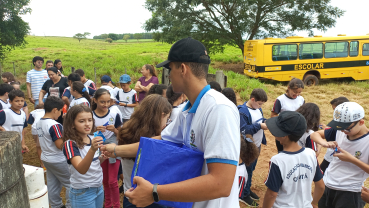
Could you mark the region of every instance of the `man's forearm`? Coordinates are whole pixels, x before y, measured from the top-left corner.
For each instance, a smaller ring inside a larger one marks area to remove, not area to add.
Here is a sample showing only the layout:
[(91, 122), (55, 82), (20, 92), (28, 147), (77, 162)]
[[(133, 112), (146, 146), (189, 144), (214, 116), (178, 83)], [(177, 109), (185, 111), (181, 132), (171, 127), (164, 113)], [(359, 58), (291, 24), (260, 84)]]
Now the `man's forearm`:
[(33, 98), (31, 92), (31, 84), (29, 83), (27, 83), (27, 92), (28, 98)]
[(126, 145), (122, 145), (116, 146), (115, 150), (115, 154), (119, 157), (136, 157), (138, 149), (139, 143), (140, 142), (135, 143)]

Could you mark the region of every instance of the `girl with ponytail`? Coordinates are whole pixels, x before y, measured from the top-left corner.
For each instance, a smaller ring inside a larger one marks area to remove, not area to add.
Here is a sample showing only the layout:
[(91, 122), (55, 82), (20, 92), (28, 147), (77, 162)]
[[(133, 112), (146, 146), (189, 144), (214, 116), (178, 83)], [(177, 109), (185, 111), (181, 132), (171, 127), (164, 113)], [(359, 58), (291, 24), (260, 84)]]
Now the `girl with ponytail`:
[(74, 98), (71, 102), (69, 108), (73, 107), (73, 106), (81, 104), (89, 107), (91, 102), (91, 100), (87, 90), (82, 82), (78, 81), (74, 81), (72, 85), (70, 90), (72, 95)]

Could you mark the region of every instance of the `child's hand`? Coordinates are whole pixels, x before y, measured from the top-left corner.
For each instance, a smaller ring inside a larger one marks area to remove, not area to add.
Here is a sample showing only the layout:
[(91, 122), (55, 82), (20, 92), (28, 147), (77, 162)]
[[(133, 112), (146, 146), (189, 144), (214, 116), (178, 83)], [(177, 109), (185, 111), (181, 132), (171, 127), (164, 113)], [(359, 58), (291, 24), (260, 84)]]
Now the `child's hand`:
[(268, 128), (266, 124), (267, 123), (262, 123), (260, 124), (261, 128), (261, 129), (266, 130), (268, 130)]
[(338, 147), (338, 143), (335, 141), (331, 142), (325, 142), (321, 143), (321, 147), (322, 146), (326, 148), (334, 148)]
[(93, 151), (97, 151), (97, 150), (103, 142), (103, 138), (101, 137), (95, 137), (92, 139), (92, 143), (91, 148)]
[(105, 126), (97, 126), (96, 129), (98, 131), (105, 132), (106, 128)]
[(1, 125), (0, 127), (0, 131), (6, 131), (5, 128), (4, 129)]
[(25, 153), (29, 152), (29, 150), (27, 146), (26, 145), (22, 145), (22, 152)]
[(108, 125), (107, 127), (106, 125), (106, 130), (108, 130), (114, 132), (115, 130), (115, 126), (113, 125)]
[(362, 185), (361, 197), (364, 202), (369, 203), (369, 189), (363, 186)]
[(342, 149), (339, 147), (337, 147), (338, 151), (339, 152), (334, 153), (333, 156), (338, 157), (341, 161), (350, 162), (356, 159), (355, 157), (346, 151)]

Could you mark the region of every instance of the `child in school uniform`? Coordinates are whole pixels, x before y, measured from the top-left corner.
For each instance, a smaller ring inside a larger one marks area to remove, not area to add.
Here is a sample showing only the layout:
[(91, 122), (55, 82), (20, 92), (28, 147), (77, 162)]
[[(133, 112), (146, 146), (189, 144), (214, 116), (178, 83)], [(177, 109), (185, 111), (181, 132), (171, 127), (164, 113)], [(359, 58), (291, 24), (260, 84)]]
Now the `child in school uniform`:
[(310, 148), (317, 152), (317, 146), (314, 141), (311, 140), (310, 135), (315, 132), (319, 130), (320, 118), (320, 110), (318, 106), (316, 104), (312, 103), (305, 103), (298, 109), (295, 111), (297, 112), (304, 116), (305, 119), (307, 124), (307, 130), (299, 140), (298, 143), (301, 147), (305, 147)]
[[(29, 151), (28, 147), (26, 146), (25, 141), (23, 137), (23, 132), (25, 127), (27, 127), (27, 121), (25, 113), (21, 109), (23, 108), (24, 104), (25, 97), (24, 93), (20, 90), (11, 90), (8, 94), (8, 92), (4, 93), (7, 97), (8, 95), (9, 99), (10, 108), (4, 109), (0, 111), (0, 131), (15, 131), (19, 133), (21, 138), (22, 152), (25, 153)], [(0, 90), (2, 86), (0, 86)], [(5, 87), (8, 88), (8, 86)]]
[(71, 86), (70, 91), (73, 97), (73, 99), (70, 104), (69, 108), (73, 107), (73, 106), (81, 104), (89, 107), (91, 102), (91, 100), (87, 90), (83, 84), (83, 83), (79, 81), (74, 81)]
[(114, 84), (115, 84), (112, 80), (110, 76), (106, 75), (105, 75), (101, 77), (101, 87), (99, 88), (107, 89), (111, 95), (114, 100), (115, 101), (116, 101), (116, 97), (118, 93), (119, 89), (120, 88), (115, 87)]
[(62, 99), (67, 106), (68, 109), (72, 101), (74, 97), (73, 96), (71, 93), (71, 87), (73, 82), (77, 81), (81, 81), (81, 77), (76, 73), (72, 73), (68, 75), (68, 84), (69, 86), (65, 88), (65, 89), (62, 95)]
[[(29, 113), (28, 113), (29, 111), (28, 106), (26, 102), (27, 101), (24, 101), (24, 105), (22, 109), (25, 113), (27, 117), (27, 121), (29, 118)], [(18, 81), (14, 81), (10, 83), (14, 88), (14, 89), (19, 90), (20, 90), (20, 82)]]
[(63, 127), (60, 123), (56, 121), (61, 114), (62, 109), (64, 105), (63, 101), (58, 97), (53, 96), (49, 96), (46, 100), (44, 104), (45, 115), (36, 123), (36, 127), (42, 152), (41, 155), (41, 159), (43, 163), (47, 170), (46, 174), (48, 193), (49, 203), (52, 208), (64, 207), (60, 193), (64, 185), (66, 192), (65, 196), (66, 202), (65, 207), (71, 207), (69, 199), (70, 183), (70, 176), (69, 169), (62, 151), (63, 143), (62, 135)]
[(130, 88), (131, 83), (131, 79), (129, 75), (125, 74), (121, 76), (119, 81), (120, 83), (121, 88), (118, 92), (117, 97), (116, 97), (119, 102), (119, 107), (118, 107), (122, 114), (123, 124), (129, 120), (134, 111), (134, 107), (138, 106), (138, 99), (137, 92), (133, 89)]
[(311, 139), (327, 148), (337, 148), (333, 154), (334, 158), (326, 170), (324, 174), (325, 191), (319, 202), (319, 208), (331, 207), (338, 208), (363, 208), (365, 204), (360, 197), (362, 187), (369, 174), (369, 129), (366, 127), (364, 118), (365, 114), (363, 107), (354, 102), (344, 102), (336, 107), (333, 114), (333, 120), (327, 126), (331, 127), (311, 134)]
[[(96, 129), (97, 131), (101, 131), (105, 138), (104, 144), (113, 143), (117, 143), (117, 137), (118, 131), (122, 124), (122, 119), (118, 113), (109, 109), (111, 100), (111, 95), (108, 90), (100, 87), (95, 93), (91, 107), (93, 111), (93, 117), (95, 121)], [(120, 208), (120, 200), (118, 184), (117, 177), (120, 164), (120, 159), (111, 158), (105, 161), (101, 164), (103, 171), (103, 179), (105, 198), (105, 207), (109, 207)]]
[[(268, 98), (266, 92), (262, 89), (258, 88), (254, 89), (250, 95), (250, 99), (242, 105), (239, 105), (238, 108), (240, 115), (240, 130), (246, 134), (251, 134), (254, 139), (256, 145), (260, 152), (261, 148), (261, 144), (266, 145), (266, 140), (265, 136), (264, 131), (268, 129), (264, 121), (265, 121), (261, 107), (266, 102)], [(258, 203), (255, 201), (259, 200), (259, 196), (251, 191), (252, 177), (254, 171), (257, 163), (258, 157), (248, 166), (246, 166), (248, 174), (248, 179), (245, 187), (244, 188), (244, 197), (239, 199), (241, 202), (251, 207), (258, 207)]]
[(5, 109), (7, 109), (11, 107), (11, 104), (9, 102), (9, 95), (8, 97), (10, 91), (14, 90), (14, 87), (9, 84), (5, 83), (4, 84), (0, 84), (0, 110)]
[(41, 149), (36, 125), (39, 120), (45, 115), (44, 104), (40, 104), (35, 107), (35, 110), (30, 113), (28, 121), (28, 124), (32, 125), (32, 131), (31, 129), (32, 136), (36, 144), (36, 148), (37, 152), (40, 162), (41, 167), (46, 171), (46, 169), (42, 162), (41, 157), (42, 150)]
[[(269, 172), (265, 184), (268, 188), (265, 194), (263, 208), (280, 208), (284, 207), (309, 208), (318, 208), (317, 204), (324, 191), (324, 183), (322, 179), (323, 176), (318, 163), (315, 152), (312, 149), (299, 146), (298, 142), (301, 137), (306, 131), (307, 126), (305, 118), (300, 113), (293, 111), (284, 111), (277, 117), (271, 118), (266, 121), (269, 130), (283, 146), (283, 150), (271, 158), (269, 168)], [(315, 182), (314, 197), (311, 196), (312, 190), (311, 185), (313, 181)]]
[(88, 90), (90, 96), (93, 97), (93, 96), (96, 91), (97, 90), (96, 85), (92, 80), (86, 78), (84, 71), (82, 69), (78, 69), (74, 72), (80, 75), (81, 79), (81, 81)]
[(69, 170), (71, 175), (70, 180), (71, 188), (69, 194), (70, 201), (73, 208), (85, 207), (92, 208), (103, 208), (104, 194), (102, 183), (103, 179), (102, 167), (101, 169), (100, 163), (106, 159), (103, 154), (100, 156), (99, 146), (102, 146), (103, 138), (99, 137), (94, 138), (91, 136), (92, 132), (95, 128), (94, 120), (92, 110), (86, 106), (82, 105), (75, 105), (66, 114), (64, 125), (63, 140), (64, 140), (63, 151), (69, 165)]
[(244, 199), (244, 188), (247, 182), (248, 178), (248, 174), (246, 170), (246, 165), (248, 166), (252, 164), (257, 158), (259, 155), (259, 150), (257, 146), (255, 145), (254, 140), (252, 137), (252, 135), (248, 134), (241, 133), (241, 142), (240, 155), (239, 164), (237, 168), (237, 176), (239, 179), (239, 200), (240, 202), (243, 197)]
[[(323, 171), (323, 175), (324, 174), (330, 163), (333, 159), (334, 150), (332, 148), (328, 148), (324, 157), (324, 159), (320, 165), (321, 169)], [(349, 100), (345, 97), (340, 97), (333, 99), (330, 103), (334, 111), (338, 105), (339, 105), (345, 102), (349, 102)], [(323, 129), (327, 128), (326, 127), (325, 124)]]
[[(275, 102), (271, 113), (271, 117), (275, 117), (279, 114), (284, 111), (295, 111), (301, 106), (305, 103), (305, 102), (304, 98), (300, 95), (304, 88), (304, 84), (303, 81), (297, 78), (293, 78), (288, 84), (287, 88), (286, 93), (278, 97)], [(283, 149), (282, 145), (280, 144), (278, 140), (276, 140), (276, 144), (277, 148), (278, 151), (282, 151)]]
[(177, 93), (173, 91), (173, 87), (171, 84), (166, 91), (166, 96), (168, 100), (168, 101), (172, 106), (172, 111), (169, 119), (171, 122), (175, 120), (182, 111), (185, 105), (184, 101), (185, 99), (185, 97), (183, 93)]

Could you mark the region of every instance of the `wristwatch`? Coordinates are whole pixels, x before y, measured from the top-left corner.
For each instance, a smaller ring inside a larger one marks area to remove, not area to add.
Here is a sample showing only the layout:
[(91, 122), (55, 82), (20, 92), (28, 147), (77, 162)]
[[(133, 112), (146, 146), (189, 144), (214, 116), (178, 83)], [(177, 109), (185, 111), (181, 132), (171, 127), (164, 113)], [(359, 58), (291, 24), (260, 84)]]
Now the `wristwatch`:
[(153, 187), (153, 196), (154, 202), (159, 202), (159, 197), (157, 191), (157, 187), (159, 184), (160, 183), (155, 183)]

